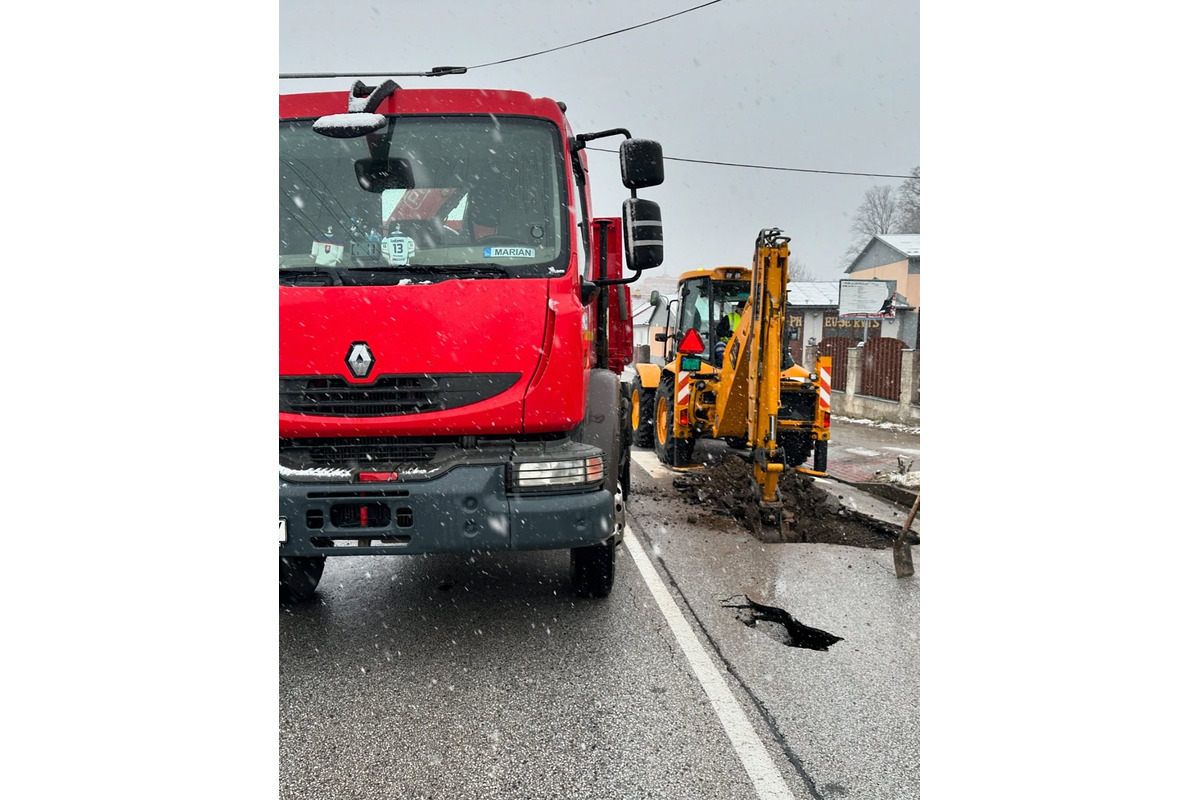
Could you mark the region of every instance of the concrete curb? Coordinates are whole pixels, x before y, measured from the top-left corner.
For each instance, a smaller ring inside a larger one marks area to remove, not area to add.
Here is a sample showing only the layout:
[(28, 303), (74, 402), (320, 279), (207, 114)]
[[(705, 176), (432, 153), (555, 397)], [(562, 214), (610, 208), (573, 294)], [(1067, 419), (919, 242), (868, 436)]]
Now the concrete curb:
[(842, 481), (858, 489), (911, 508), (915, 501), (918, 493), (907, 488), (888, 483)]

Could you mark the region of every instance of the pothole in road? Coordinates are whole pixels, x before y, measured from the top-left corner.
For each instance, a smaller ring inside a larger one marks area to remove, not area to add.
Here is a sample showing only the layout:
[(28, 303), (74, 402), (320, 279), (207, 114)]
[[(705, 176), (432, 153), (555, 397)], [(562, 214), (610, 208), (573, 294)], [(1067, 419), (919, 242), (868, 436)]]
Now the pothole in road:
[[(805, 625), (796, 620), (785, 610), (756, 602), (745, 595), (739, 595), (722, 601), (722, 606), (734, 610), (736, 618), (748, 627), (755, 629), (786, 646), (822, 651), (826, 651), (842, 638), (816, 628)], [(739, 598), (745, 603), (732, 603)]]

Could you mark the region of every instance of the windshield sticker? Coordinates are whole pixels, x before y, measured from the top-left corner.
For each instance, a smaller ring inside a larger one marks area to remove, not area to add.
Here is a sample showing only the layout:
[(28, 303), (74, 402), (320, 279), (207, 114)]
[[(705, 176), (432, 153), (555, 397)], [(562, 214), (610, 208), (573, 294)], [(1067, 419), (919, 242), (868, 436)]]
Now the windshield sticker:
[(382, 247), (387, 263), (392, 266), (403, 266), (408, 264), (410, 259), (415, 252), (415, 242), (413, 238), (395, 232), (382, 240)]
[(517, 258), (533, 258), (537, 255), (535, 249), (530, 247), (485, 247), (482, 255), (486, 258), (504, 257)]
[(318, 266), (336, 266), (341, 259), (344, 252), (344, 245), (340, 238), (334, 235), (331, 225), (324, 235), (318, 235), (313, 242), (310, 253)]

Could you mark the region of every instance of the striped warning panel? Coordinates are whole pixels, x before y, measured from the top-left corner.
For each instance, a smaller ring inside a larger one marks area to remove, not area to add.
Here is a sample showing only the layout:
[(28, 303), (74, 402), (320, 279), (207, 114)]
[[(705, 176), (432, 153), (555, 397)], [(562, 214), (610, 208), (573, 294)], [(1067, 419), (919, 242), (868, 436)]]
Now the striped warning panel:
[(827, 414), (830, 412), (831, 392), (831, 374), (826, 362), (821, 364), (819, 371), (819, 400), (822, 411)]

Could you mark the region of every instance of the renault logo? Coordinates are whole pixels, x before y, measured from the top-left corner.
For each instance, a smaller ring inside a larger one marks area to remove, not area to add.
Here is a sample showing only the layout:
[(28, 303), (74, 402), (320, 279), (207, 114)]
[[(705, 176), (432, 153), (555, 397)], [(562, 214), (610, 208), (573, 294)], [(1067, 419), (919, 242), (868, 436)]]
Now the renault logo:
[(374, 356), (366, 342), (353, 342), (346, 357), (345, 361), (352, 374), (357, 378), (367, 378), (375, 362)]

